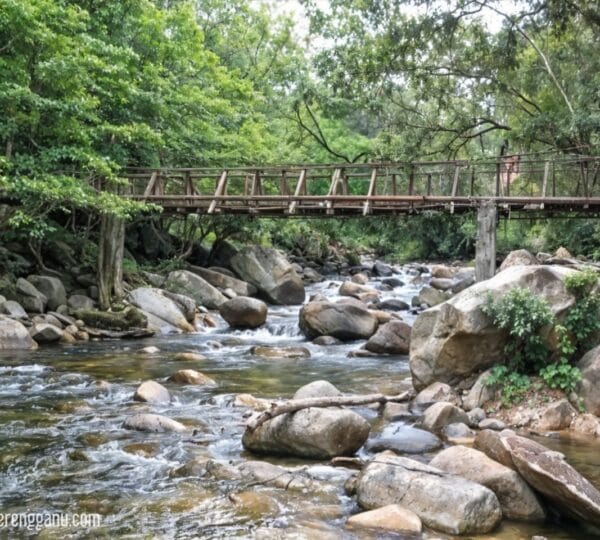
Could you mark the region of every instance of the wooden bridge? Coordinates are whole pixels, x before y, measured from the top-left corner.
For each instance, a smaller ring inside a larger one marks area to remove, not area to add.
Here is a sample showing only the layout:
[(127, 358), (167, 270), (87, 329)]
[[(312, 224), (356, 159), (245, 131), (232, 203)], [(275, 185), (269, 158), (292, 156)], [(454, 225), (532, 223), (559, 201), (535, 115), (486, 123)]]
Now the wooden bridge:
[(160, 205), (165, 211), (190, 212), (212, 215), (227, 214), (242, 214), (283, 217), (354, 216), (412, 213), (428, 210), (445, 210), (451, 212), (475, 210), (485, 201), (492, 201), (502, 211), (513, 211), (551, 215), (556, 211), (600, 211), (600, 158), (591, 156), (572, 156), (550, 159), (527, 156), (506, 156), (494, 161), (445, 161), (353, 164), (295, 165), (229, 168), (224, 170), (215, 168), (130, 168), (125, 171), (130, 184), (122, 195)]
[(296, 165), (228, 168), (224, 170), (213, 168), (130, 168), (125, 171), (129, 181), (123, 196), (160, 205), (167, 212), (196, 213), (210, 215), (242, 215), (289, 217), (332, 217), (413, 214), (429, 210), (455, 212), (476, 211), (478, 228), (476, 250), (476, 279), (481, 280), (494, 276), (496, 261), (496, 233), (498, 212), (531, 217), (550, 217), (565, 213), (600, 212), (600, 157), (578, 155), (547, 158), (539, 155), (511, 155), (488, 161), (456, 161), (400, 162), (356, 164)]

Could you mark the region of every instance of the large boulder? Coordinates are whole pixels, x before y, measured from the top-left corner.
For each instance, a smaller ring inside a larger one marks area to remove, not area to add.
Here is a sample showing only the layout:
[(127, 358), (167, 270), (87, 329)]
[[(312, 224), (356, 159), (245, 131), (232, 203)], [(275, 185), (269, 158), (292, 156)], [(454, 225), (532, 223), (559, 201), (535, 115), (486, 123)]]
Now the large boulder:
[(189, 270), (203, 278), (207, 282), (221, 290), (230, 289), (240, 296), (254, 296), (257, 292), (257, 288), (253, 285), (224, 273), (211, 269), (195, 266), (190, 266)]
[(525, 481), (513, 470), (491, 459), (482, 452), (465, 446), (452, 446), (439, 453), (429, 464), (448, 473), (459, 476), (486, 486), (495, 493), (500, 503), (504, 517), (508, 519), (531, 521), (544, 521), (546, 514), (544, 508), (536, 495)]
[(123, 426), (126, 429), (148, 432), (153, 432), (157, 433), (164, 432), (183, 432), (187, 431), (186, 426), (175, 420), (158, 414), (139, 413), (125, 419)]
[(414, 460), (384, 452), (376, 455), (363, 470), (357, 482), (357, 497), (359, 505), (367, 509), (379, 508), (391, 504), (400, 504), (417, 514), (427, 527), (450, 534), (481, 534), (489, 532), (499, 524), (502, 518), (502, 512), (496, 495), (489, 489), (477, 483), (452, 475)]
[(217, 309), (228, 300), (220, 291), (201, 277), (194, 273), (186, 270), (177, 270), (169, 274), (165, 283), (164, 288), (172, 292), (188, 296), (193, 299), (200, 305), (204, 306), (209, 309)]
[(587, 411), (597, 416), (600, 416), (600, 346), (598, 346), (587, 352), (579, 362), (578, 366), (582, 374), (582, 378), (579, 384), (578, 392), (579, 396), (583, 399), (583, 403)]
[(58, 327), (51, 324), (45, 323), (36, 323), (29, 329), (29, 333), (34, 340), (38, 343), (49, 343), (56, 342), (60, 341), (63, 336), (63, 330)]
[(151, 380), (149, 380), (142, 383), (136, 390), (133, 397), (134, 400), (144, 402), (159, 404), (160, 403), (166, 403), (170, 402), (171, 398), (169, 391), (163, 386), (161, 384)]
[(31, 275), (26, 279), (35, 286), (38, 291), (39, 291), (47, 297), (47, 308), (50, 310), (55, 310), (61, 305), (65, 305), (67, 302), (67, 297), (65, 288), (61, 280), (56, 277), (37, 275)]
[(394, 422), (385, 426), (381, 432), (367, 442), (366, 449), (371, 452), (379, 452), (387, 450), (391, 450), (400, 454), (420, 454), (430, 452), (439, 449), (442, 445), (442, 441), (434, 434), (424, 430), (413, 427), (402, 422)]
[(367, 339), (373, 335), (377, 329), (378, 323), (377, 318), (367, 308), (351, 303), (310, 302), (300, 310), (299, 321), (300, 327), (303, 333), (312, 339), (326, 335), (342, 340)]
[(419, 392), (415, 399), (415, 403), (423, 405), (427, 404), (431, 404), (439, 402), (447, 402), (460, 407), (460, 398), (452, 387), (444, 383), (436, 382)]
[(347, 520), (347, 526), (351, 528), (361, 528), (376, 529), (380, 531), (388, 531), (394, 533), (407, 533), (416, 535), (421, 533), (422, 527), (421, 521), (417, 514), (397, 504), (393, 504), (372, 510), (353, 515)]
[(16, 284), (17, 300), (28, 313), (44, 313), (48, 300), (46, 296), (42, 293), (30, 282), (23, 278), (18, 278)]
[(521, 249), (510, 252), (503, 261), (499, 269), (500, 272), (510, 267), (515, 266), (528, 266), (540, 264), (535, 256), (525, 249)]
[(37, 344), (31, 337), (27, 329), (24, 325), (17, 321), (4, 316), (0, 315), (0, 350), (29, 350), (37, 348)]
[(410, 351), (410, 365), (415, 387), (419, 390), (436, 381), (452, 384), (458, 383), (471, 373), (484, 369), (503, 361), (503, 350), (508, 338), (507, 333), (494, 325), (489, 317), (482, 312), (488, 293), (496, 299), (516, 287), (524, 287), (548, 301), (554, 314), (559, 316), (574, 304), (574, 299), (565, 288), (563, 281), (566, 276), (572, 274), (574, 270), (557, 266), (512, 266), (492, 278), (474, 285), (447, 301), (423, 312), (416, 319), (412, 329)]
[(28, 317), (27, 313), (24, 309), (17, 301), (7, 300), (0, 303), (0, 313), (4, 314), (11, 318), (16, 319), (27, 319)]
[(232, 257), (230, 264), (240, 278), (255, 286), (270, 303), (281, 305), (289, 305), (302, 304), (305, 299), (305, 291), (303, 282), (286, 258), (278, 250), (256, 246), (250, 246), (245, 248)]
[(401, 321), (394, 321), (394, 320), (380, 326), (375, 334), (366, 343), (365, 348), (371, 352), (389, 354), (408, 354), (410, 343), (411, 327), (407, 324)]
[[(187, 332), (193, 332), (195, 329), (187, 320), (179, 305), (174, 301), (166, 296), (162, 290), (153, 288), (142, 287), (135, 289), (129, 293), (127, 298), (129, 302), (140, 309), (144, 312), (174, 327)], [(149, 317), (149, 325), (152, 326), (152, 318)]]
[(378, 301), (379, 295), (377, 291), (373, 288), (350, 281), (345, 281), (339, 288), (338, 294), (342, 296), (347, 296), (356, 298), (362, 301)]
[(492, 371), (490, 368), (479, 375), (476, 381), (463, 399), (463, 408), (467, 411), (482, 407), (485, 403), (491, 400), (495, 397), (496, 392), (499, 388), (497, 384), (488, 384)]
[(266, 322), (268, 309), (266, 304), (260, 300), (253, 298), (242, 296), (238, 296), (223, 303), (220, 307), (219, 311), (221, 315), (230, 326), (236, 328), (256, 328), (262, 325)]
[(338, 456), (351, 456), (366, 442), (370, 429), (369, 424), (363, 417), (348, 409), (338, 408), (316, 408), (312, 407), (293, 413), (284, 414), (267, 421), (253, 431), (246, 429), (241, 442), (246, 449), (259, 454), (282, 455), (319, 459), (328, 459)]
[(588, 525), (600, 526), (600, 492), (586, 479), (565, 461), (563, 456), (525, 438), (517, 436), (508, 436), (501, 439), (510, 454), (514, 464), (527, 483), (549, 500), (563, 513)]
[(469, 420), (467, 415), (463, 410), (449, 402), (436, 402), (425, 410), (422, 420), (423, 427), (431, 431), (438, 431), (447, 425), (454, 423), (461, 423), (468, 424)]

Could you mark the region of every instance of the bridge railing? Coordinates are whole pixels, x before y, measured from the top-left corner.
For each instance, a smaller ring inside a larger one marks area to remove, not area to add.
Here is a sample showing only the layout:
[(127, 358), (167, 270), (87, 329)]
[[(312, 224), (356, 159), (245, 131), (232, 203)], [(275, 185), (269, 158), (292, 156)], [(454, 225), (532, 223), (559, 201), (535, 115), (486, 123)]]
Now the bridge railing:
[(454, 211), (470, 208), (482, 199), (495, 199), (500, 205), (522, 209), (542, 209), (549, 204), (589, 206), (599, 204), (595, 200), (600, 194), (600, 157), (577, 156), (554, 159), (526, 156), (505, 156), (497, 160), (472, 162), (459, 161), (403, 162), (348, 164), (284, 165), (279, 166), (219, 168), (133, 168), (125, 170), (129, 182), (125, 196), (156, 203), (167, 209), (194, 211), (207, 214), (238, 213), (276, 215), (331, 215), (411, 212), (430, 208)]

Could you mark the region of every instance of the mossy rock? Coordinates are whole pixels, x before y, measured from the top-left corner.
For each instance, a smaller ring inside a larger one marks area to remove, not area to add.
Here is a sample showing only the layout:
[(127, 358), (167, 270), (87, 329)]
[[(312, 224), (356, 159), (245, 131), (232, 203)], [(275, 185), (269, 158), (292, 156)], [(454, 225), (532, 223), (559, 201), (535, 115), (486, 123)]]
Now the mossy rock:
[(75, 317), (84, 321), (87, 327), (114, 330), (126, 330), (134, 328), (145, 328), (147, 325), (147, 318), (141, 311), (131, 306), (129, 306), (122, 311), (114, 312), (101, 311), (92, 309), (80, 309), (75, 312)]

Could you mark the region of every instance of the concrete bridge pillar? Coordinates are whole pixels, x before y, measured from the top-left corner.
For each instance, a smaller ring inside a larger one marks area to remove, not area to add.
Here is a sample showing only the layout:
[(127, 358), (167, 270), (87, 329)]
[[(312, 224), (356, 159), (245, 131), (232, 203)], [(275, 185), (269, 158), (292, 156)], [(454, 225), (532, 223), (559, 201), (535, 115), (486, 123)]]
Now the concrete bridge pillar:
[(494, 276), (496, 268), (496, 234), (497, 212), (496, 204), (492, 201), (483, 201), (478, 208), (477, 217), (477, 239), (476, 243), (475, 276), (477, 282), (482, 281), (490, 278)]

